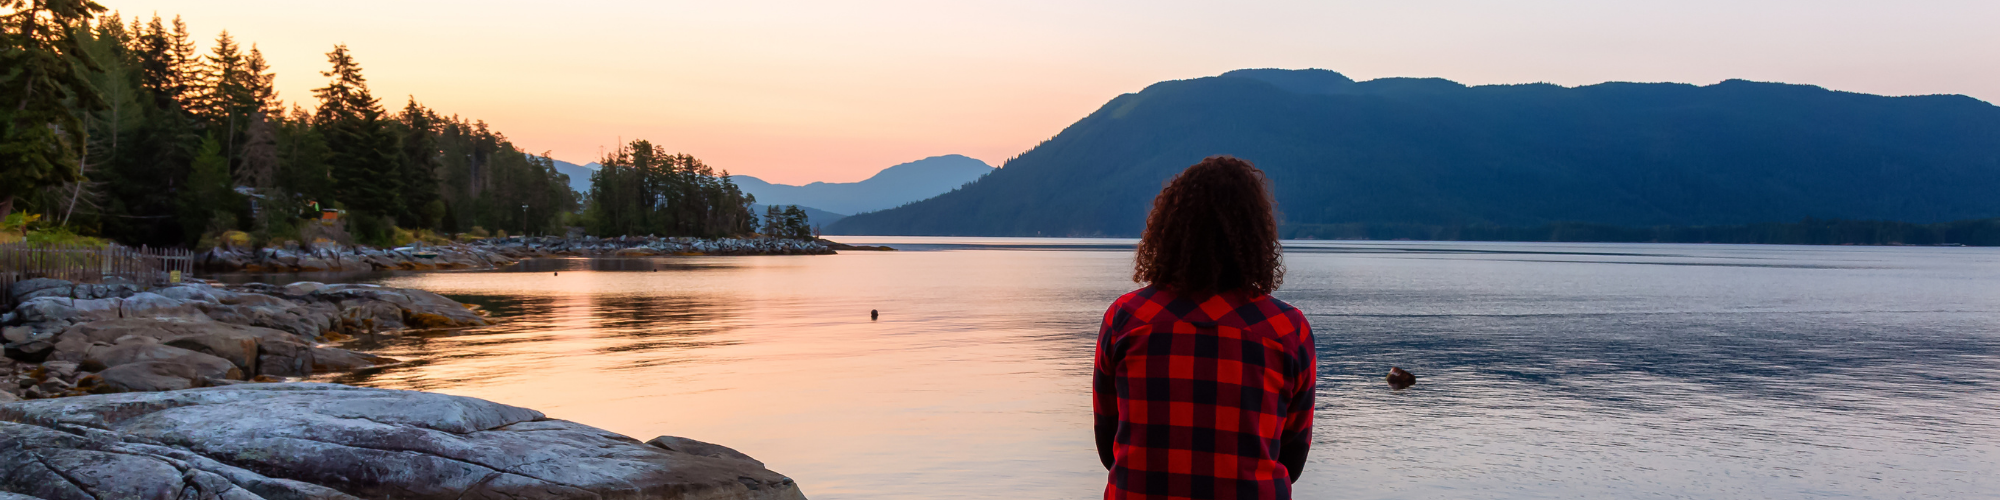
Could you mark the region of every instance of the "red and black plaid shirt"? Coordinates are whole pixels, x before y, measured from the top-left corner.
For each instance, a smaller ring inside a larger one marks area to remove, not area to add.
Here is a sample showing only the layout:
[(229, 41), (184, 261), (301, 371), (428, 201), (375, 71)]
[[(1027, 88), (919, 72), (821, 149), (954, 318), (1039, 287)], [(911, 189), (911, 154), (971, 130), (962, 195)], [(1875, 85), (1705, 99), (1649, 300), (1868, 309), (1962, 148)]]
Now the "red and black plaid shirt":
[(1106, 312), (1098, 340), (1093, 383), (1094, 409), (1100, 430), (1115, 425), (1105, 499), (1290, 499), (1291, 472), (1280, 461), (1281, 453), (1302, 459), (1310, 443), (1316, 377), (1316, 357), (1310, 327), (1300, 311), (1270, 296), (1226, 293), (1198, 302), (1174, 296), (1171, 292), (1148, 287), (1121, 296)]

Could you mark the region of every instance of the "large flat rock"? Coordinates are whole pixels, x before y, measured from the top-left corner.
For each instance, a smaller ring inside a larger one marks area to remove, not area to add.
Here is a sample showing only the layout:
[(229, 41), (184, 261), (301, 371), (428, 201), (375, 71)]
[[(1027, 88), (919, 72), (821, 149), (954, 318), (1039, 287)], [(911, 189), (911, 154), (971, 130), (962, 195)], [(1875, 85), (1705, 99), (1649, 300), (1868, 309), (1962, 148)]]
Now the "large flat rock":
[(535, 411), (467, 397), (311, 383), (237, 385), (165, 392), (110, 394), (0, 404), (0, 491), (54, 499), (143, 498), (344, 498), (455, 499), (459, 498), (748, 499), (804, 499), (795, 482), (740, 454), (700, 453), (701, 442), (669, 449), (573, 422), (547, 418)]

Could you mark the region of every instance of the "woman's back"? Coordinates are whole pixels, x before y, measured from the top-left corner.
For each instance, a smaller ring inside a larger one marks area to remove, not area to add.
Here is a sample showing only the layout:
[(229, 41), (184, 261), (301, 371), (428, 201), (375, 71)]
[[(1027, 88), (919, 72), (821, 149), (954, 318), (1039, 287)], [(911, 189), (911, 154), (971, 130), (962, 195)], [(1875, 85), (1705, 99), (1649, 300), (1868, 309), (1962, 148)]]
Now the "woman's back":
[(1283, 280), (1282, 255), (1268, 182), (1261, 170), (1238, 158), (1210, 157), (1176, 175), (1157, 195), (1135, 255), (1134, 280), (1149, 285), (1117, 299), (1105, 314), (1098, 341), (1093, 384), (1096, 441), (1101, 460), (1109, 472), (1106, 499), (1290, 499), (1290, 484), (1299, 477), (1309, 449), (1316, 369), (1312, 332), (1301, 312), (1269, 296)]
[(1100, 424), (1115, 425), (1107, 498), (1210, 498), (1289, 499), (1291, 477), (1297, 474), (1280, 460), (1291, 449), (1301, 462), (1309, 444), (1316, 366), (1310, 329), (1301, 312), (1267, 295), (1222, 293), (1197, 302), (1151, 286), (1120, 297), (1107, 312), (1100, 333), (1094, 372), (1095, 408)]

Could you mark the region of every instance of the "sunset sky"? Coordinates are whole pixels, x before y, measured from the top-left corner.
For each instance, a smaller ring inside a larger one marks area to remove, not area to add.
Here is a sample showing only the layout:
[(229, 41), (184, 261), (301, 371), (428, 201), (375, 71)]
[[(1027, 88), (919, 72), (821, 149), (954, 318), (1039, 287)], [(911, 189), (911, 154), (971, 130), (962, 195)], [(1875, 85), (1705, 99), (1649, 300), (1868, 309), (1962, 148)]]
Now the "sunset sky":
[(1246, 67), (1326, 68), (1360, 80), (1395, 76), (1442, 77), (1469, 84), (1544, 82), (1579, 86), (1607, 81), (1667, 81), (1707, 84), (1730, 78), (1815, 84), (1837, 90), (1895, 95), (1964, 94), (1992, 102), (2000, 98), (2000, 1), (1982, 0), (1849, 1), (1845, 0), (1605, 1), (1513, 0), (1187, 2), (1183, 1), (901, 1), (793, 2), (351, 0), (342, 2), (279, 0), (98, 0), (126, 16), (183, 15), (205, 50), (218, 31), (227, 29), (243, 44), (257, 43), (279, 74), (280, 99), (312, 106), (310, 89), (324, 84), (325, 54), (336, 43), (348, 43), (385, 107), (400, 108), (409, 94), (439, 111), (484, 120), (528, 151), (549, 151), (558, 159), (586, 164), (622, 139), (647, 138), (730, 171), (785, 183), (856, 181), (893, 164), (941, 154), (965, 154), (997, 165), (1059, 131), (1114, 96), (1163, 80), (1202, 77)]

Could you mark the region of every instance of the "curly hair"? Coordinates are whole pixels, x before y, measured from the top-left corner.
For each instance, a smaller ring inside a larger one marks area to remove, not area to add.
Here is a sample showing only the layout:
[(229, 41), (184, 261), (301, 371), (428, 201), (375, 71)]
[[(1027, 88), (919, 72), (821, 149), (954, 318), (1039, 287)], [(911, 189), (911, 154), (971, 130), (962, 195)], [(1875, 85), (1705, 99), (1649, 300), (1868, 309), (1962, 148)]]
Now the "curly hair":
[(1189, 297), (1204, 297), (1242, 289), (1259, 295), (1273, 293), (1283, 282), (1282, 254), (1268, 181), (1263, 172), (1247, 161), (1229, 156), (1210, 156), (1173, 177), (1154, 199), (1143, 236), (1137, 247), (1134, 280)]

